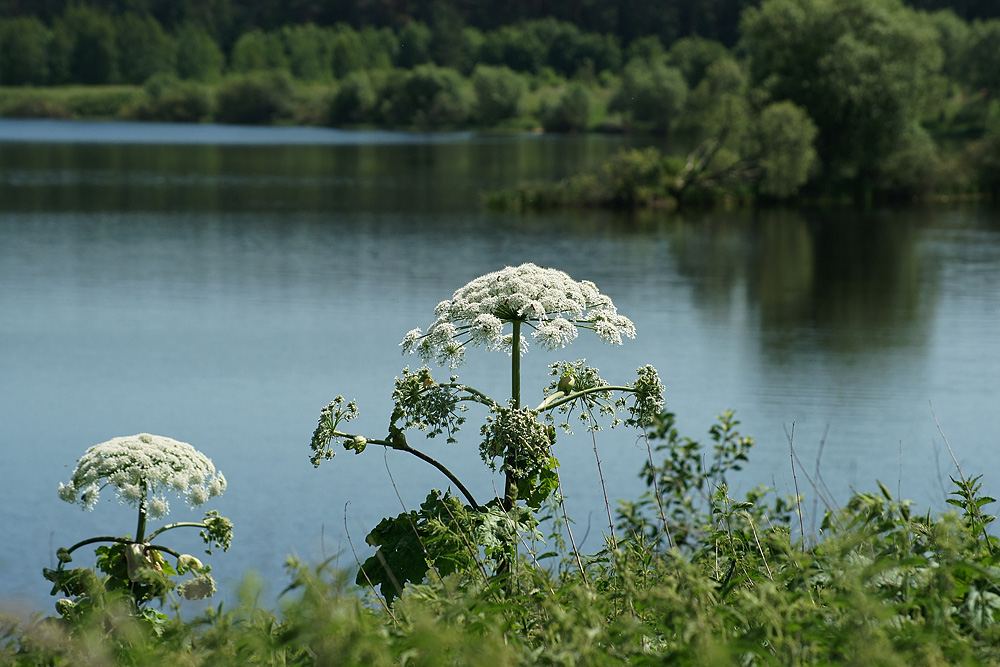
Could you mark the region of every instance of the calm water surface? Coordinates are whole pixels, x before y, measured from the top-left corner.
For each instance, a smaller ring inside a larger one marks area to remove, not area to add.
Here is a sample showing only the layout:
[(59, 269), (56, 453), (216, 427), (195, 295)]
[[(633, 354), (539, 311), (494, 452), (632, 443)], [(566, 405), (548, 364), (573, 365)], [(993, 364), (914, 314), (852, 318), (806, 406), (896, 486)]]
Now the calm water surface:
[[(0, 121), (0, 525), (0, 597), (49, 610), (51, 602), (39, 569), (51, 563), (55, 549), (92, 535), (133, 533), (135, 514), (106, 495), (93, 513), (65, 504), (55, 494), (86, 447), (114, 436), (150, 431), (190, 442), (210, 456), (229, 479), (229, 491), (212, 505), (237, 524), (233, 549), (211, 559), (225, 599), (232, 602), (237, 579), (253, 569), (275, 595), (286, 583), (281, 564), (290, 553), (312, 561), (340, 553), (343, 567), (354, 566), (345, 534), (358, 546), (379, 517), (401, 511), (388, 479), (388, 466), (410, 508), (448, 481), (415, 460), (370, 449), (360, 456), (344, 453), (315, 470), (308, 462), (308, 443), (320, 408), (339, 393), (359, 400), (358, 430), (378, 436), (386, 428), (393, 377), (417, 359), (401, 357), (397, 342), (408, 329), (430, 324), (434, 305), (480, 273), (531, 260), (596, 282), (637, 325), (639, 337), (616, 349), (582, 338), (558, 355), (534, 349), (524, 358), (526, 397), (538, 397), (551, 361), (586, 357), (609, 381), (629, 380), (637, 366), (651, 362), (659, 369), (683, 434), (702, 438), (718, 412), (733, 408), (757, 443), (746, 471), (733, 482), (741, 491), (762, 482), (793, 492), (788, 437), (809, 473), (821, 455), (823, 479), (841, 503), (853, 489), (872, 490), (877, 479), (926, 506), (941, 510), (951, 464), (930, 405), (967, 473), (981, 474), (994, 496), (1000, 483), (994, 417), (1000, 393), (1000, 215), (982, 207), (939, 207), (860, 214), (847, 209), (621, 217), (595, 211), (524, 217), (483, 211), (480, 193), (528, 178), (554, 178), (594, 165), (625, 144), (622, 138), (347, 133), (323, 130)], [(591, 551), (600, 545), (604, 507), (590, 439), (580, 435), (557, 443), (570, 509)], [(646, 455), (631, 432), (603, 431), (597, 442), (611, 497), (634, 500), (643, 490), (636, 475)], [(481, 470), (474, 418), (458, 446), (431, 441), (427, 451), (447, 461), (480, 497), (489, 497), (498, 481)], [(507, 356), (475, 352), (460, 372), (464, 380), (500, 397), (508, 391)], [(175, 500), (171, 519), (198, 517)], [(196, 553), (197, 540), (176, 532), (181, 547)], [(799, 475), (807, 512), (815, 496)]]

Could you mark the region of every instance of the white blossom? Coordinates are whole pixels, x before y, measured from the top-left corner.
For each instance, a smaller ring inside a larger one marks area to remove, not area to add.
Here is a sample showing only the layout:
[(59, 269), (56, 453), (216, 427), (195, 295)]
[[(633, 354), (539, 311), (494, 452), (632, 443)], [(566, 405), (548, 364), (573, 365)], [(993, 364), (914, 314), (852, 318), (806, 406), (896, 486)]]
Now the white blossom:
[[(635, 338), (635, 328), (630, 319), (619, 314), (610, 298), (602, 294), (592, 282), (574, 280), (564, 272), (527, 263), (480, 276), (455, 292), (450, 300), (440, 302), (435, 309), (435, 319), (425, 333), (418, 328), (407, 332), (401, 344), (406, 352), (417, 353), (425, 360), (456, 367), (463, 362), (467, 344), (481, 345), (489, 349), (513, 352), (513, 335), (503, 332), (504, 323), (518, 321), (533, 329), (532, 336), (544, 347), (557, 350), (576, 339), (580, 327), (594, 330), (601, 340), (613, 344), (622, 344), (622, 337)], [(527, 352), (527, 341), (522, 335), (518, 351)]]
[(213, 496), (220, 495), (225, 489), (225, 478), (215, 468), (211, 460), (189, 444), (166, 437), (147, 434), (138, 434), (132, 436), (118, 437), (89, 448), (79, 460), (69, 483), (59, 485), (59, 496), (65, 501), (79, 504), (87, 509), (92, 509), (103, 487), (111, 486), (122, 503), (138, 507), (148, 496), (148, 512), (152, 519), (168, 514), (169, 504), (163, 492), (171, 492), (183, 497), (191, 507), (200, 505)]

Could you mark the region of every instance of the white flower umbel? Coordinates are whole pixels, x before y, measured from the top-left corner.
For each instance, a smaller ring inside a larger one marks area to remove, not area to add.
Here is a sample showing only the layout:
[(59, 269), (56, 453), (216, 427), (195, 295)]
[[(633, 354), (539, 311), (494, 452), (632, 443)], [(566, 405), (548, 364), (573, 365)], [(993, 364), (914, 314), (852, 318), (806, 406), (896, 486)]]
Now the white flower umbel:
[[(579, 328), (592, 329), (602, 341), (621, 345), (623, 337), (635, 338), (635, 327), (630, 319), (618, 313), (612, 301), (590, 281), (576, 281), (564, 272), (527, 263), (481, 276), (456, 291), (450, 300), (441, 302), (435, 309), (436, 320), (423, 332), (416, 328), (407, 333), (401, 344), (405, 351), (418, 354), (425, 360), (456, 368), (464, 362), (466, 345), (472, 344), (513, 353), (513, 335), (504, 333), (504, 323), (523, 323), (533, 329), (532, 337), (546, 349), (563, 348), (577, 337)], [(528, 341), (519, 334), (518, 353), (526, 353)]]
[(208, 498), (222, 494), (226, 487), (226, 480), (209, 459), (189, 444), (161, 436), (146, 434), (138, 434), (132, 436), (118, 437), (89, 448), (79, 461), (68, 484), (59, 484), (59, 495), (65, 501), (78, 504), (92, 510), (102, 489), (109, 485), (114, 487), (116, 495), (122, 502), (142, 509), (150, 495), (148, 510), (151, 519), (166, 515), (170, 509), (164, 493), (171, 492), (184, 497), (191, 507), (202, 505)]

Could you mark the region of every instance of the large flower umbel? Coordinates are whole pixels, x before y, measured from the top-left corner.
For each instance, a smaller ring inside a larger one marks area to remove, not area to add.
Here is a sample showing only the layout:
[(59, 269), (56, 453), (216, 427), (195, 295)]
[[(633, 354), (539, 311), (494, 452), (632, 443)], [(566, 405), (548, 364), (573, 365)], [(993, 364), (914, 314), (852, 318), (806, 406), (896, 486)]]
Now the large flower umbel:
[(170, 509), (164, 492), (173, 492), (184, 497), (189, 505), (194, 507), (202, 504), (211, 497), (219, 495), (226, 489), (226, 479), (215, 468), (211, 460), (189, 444), (166, 437), (143, 433), (131, 436), (117, 437), (89, 448), (79, 461), (68, 484), (60, 484), (59, 495), (65, 501), (78, 504), (92, 510), (102, 489), (109, 485), (114, 486), (117, 497), (124, 503), (139, 507), (148, 502), (148, 512), (153, 519), (166, 515)]
[[(549, 350), (564, 347), (576, 338), (580, 327), (593, 330), (600, 339), (610, 344), (621, 344), (623, 337), (635, 338), (635, 327), (630, 319), (618, 313), (612, 301), (590, 281), (576, 281), (562, 271), (527, 263), (487, 274), (475, 279), (455, 292), (450, 300), (441, 302), (435, 309), (436, 319), (424, 333), (419, 328), (408, 331), (401, 344), (406, 352), (417, 353), (424, 359), (455, 368), (463, 363), (467, 344), (483, 345), (489, 349), (513, 352), (513, 334), (504, 332), (504, 323), (519, 322), (533, 328), (532, 337)], [(518, 353), (527, 351), (527, 340), (520, 336)]]

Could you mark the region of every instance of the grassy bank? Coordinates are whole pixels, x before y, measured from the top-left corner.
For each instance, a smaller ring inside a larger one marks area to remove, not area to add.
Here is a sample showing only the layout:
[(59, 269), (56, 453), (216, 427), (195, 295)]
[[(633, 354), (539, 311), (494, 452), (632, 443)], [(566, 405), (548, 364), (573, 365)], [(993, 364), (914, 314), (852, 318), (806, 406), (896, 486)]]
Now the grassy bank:
[(490, 576), (476, 566), (444, 576), (431, 566), (423, 583), (394, 591), (392, 604), (373, 589), (355, 588), (341, 571), (288, 559), (289, 584), (277, 610), (262, 607), (259, 585), (249, 577), (232, 609), (220, 605), (193, 619), (136, 620), (123, 600), (103, 591), (98, 605), (70, 621), (48, 618), (0, 620), (0, 664), (11, 665), (385, 665), (496, 664), (603, 665), (648, 664), (710, 665), (829, 664), (930, 666), (996, 664), (1000, 659), (1000, 543), (986, 531), (993, 518), (984, 512), (993, 499), (982, 494), (980, 480), (954, 471), (953, 512), (932, 517), (878, 484), (873, 493), (857, 493), (839, 508), (800, 470), (803, 485), (826, 506), (817, 533), (805, 535), (801, 507), (812, 503), (760, 487), (739, 499), (731, 498), (725, 479), (745, 458), (752, 441), (736, 434), (731, 413), (723, 415), (706, 445), (677, 435), (672, 416), (665, 412), (653, 433), (657, 456), (642, 473), (649, 492), (636, 502), (619, 504), (615, 528), (600, 553), (577, 556), (556, 519), (541, 524), (551, 532), (546, 547), (529, 535), (522, 536), (521, 558), (510, 572)]

